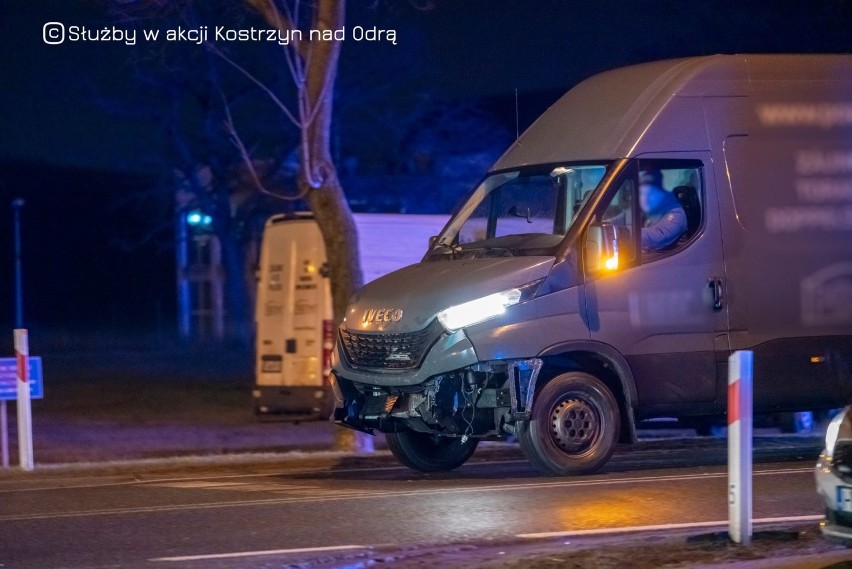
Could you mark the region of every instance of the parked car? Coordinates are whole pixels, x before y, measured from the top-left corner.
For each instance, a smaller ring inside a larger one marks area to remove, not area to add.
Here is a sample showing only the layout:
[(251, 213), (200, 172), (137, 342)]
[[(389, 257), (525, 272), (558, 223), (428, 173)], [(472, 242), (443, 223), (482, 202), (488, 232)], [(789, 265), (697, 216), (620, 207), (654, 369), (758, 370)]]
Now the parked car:
[(821, 527), (823, 534), (830, 538), (836, 539), (852, 546), (852, 405), (835, 415), (828, 425), (825, 440), (825, 448), (818, 461), (815, 472), (817, 490), (824, 502), (826, 518)]

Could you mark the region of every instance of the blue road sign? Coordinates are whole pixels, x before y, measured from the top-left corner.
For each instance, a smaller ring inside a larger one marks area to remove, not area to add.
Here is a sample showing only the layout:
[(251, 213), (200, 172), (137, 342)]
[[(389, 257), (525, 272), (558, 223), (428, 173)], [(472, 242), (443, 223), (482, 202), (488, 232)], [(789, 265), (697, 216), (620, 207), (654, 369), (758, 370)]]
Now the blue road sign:
[[(16, 358), (0, 358), (0, 400), (17, 400)], [(36, 399), (43, 398), (43, 383), (42, 364), (41, 357), (35, 356), (29, 357), (30, 372), (30, 376), (29, 380), (31, 392), (31, 398)]]

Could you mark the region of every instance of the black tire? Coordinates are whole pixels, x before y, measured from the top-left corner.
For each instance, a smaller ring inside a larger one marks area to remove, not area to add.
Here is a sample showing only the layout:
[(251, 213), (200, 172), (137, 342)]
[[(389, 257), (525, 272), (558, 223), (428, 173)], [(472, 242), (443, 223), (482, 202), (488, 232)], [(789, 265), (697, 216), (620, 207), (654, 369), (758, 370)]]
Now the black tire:
[(518, 437), (521, 448), (531, 463), (544, 472), (555, 475), (571, 475), (591, 473), (597, 470), (609, 460), (618, 442), (621, 423), (618, 403), (610, 390), (603, 382), (591, 375), (580, 372), (571, 372), (556, 377), (547, 383), (536, 396), (532, 407), (530, 420), (518, 425)]
[(478, 444), (478, 439), (470, 438), (463, 443), (459, 437), (444, 437), (410, 431), (386, 434), (387, 443), (392, 453), (400, 463), (414, 470), (427, 473), (434, 472), (450, 471), (464, 464), (473, 454)]

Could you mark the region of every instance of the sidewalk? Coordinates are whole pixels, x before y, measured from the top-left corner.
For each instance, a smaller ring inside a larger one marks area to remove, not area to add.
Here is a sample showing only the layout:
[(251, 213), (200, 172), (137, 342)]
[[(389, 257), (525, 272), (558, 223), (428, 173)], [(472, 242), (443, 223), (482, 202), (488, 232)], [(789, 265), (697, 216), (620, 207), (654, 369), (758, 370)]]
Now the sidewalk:
[[(33, 401), (34, 453), (37, 464), (108, 461), (211, 454), (332, 450), (340, 428), (325, 421), (296, 423), (284, 422), (259, 422), (253, 413), (251, 395), (253, 376), (250, 358), (240, 353), (220, 351), (216, 352), (144, 352), (44, 354), (45, 399)], [(10, 453), (13, 464), (17, 455), (14, 404), (10, 404)], [(376, 447), (384, 447), (383, 437), (376, 437)]]

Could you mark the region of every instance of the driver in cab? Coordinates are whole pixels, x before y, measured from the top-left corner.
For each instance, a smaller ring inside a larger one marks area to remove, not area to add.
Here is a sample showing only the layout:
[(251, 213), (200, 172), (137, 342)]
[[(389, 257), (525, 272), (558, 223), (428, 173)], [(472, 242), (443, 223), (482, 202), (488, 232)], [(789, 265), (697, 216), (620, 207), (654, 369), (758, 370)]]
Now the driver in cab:
[(687, 219), (685, 211), (676, 197), (662, 187), (662, 175), (661, 170), (641, 170), (639, 177), (639, 205), (644, 215), (644, 223), (641, 232), (641, 247), (644, 252), (661, 252), (672, 246), (687, 231)]

